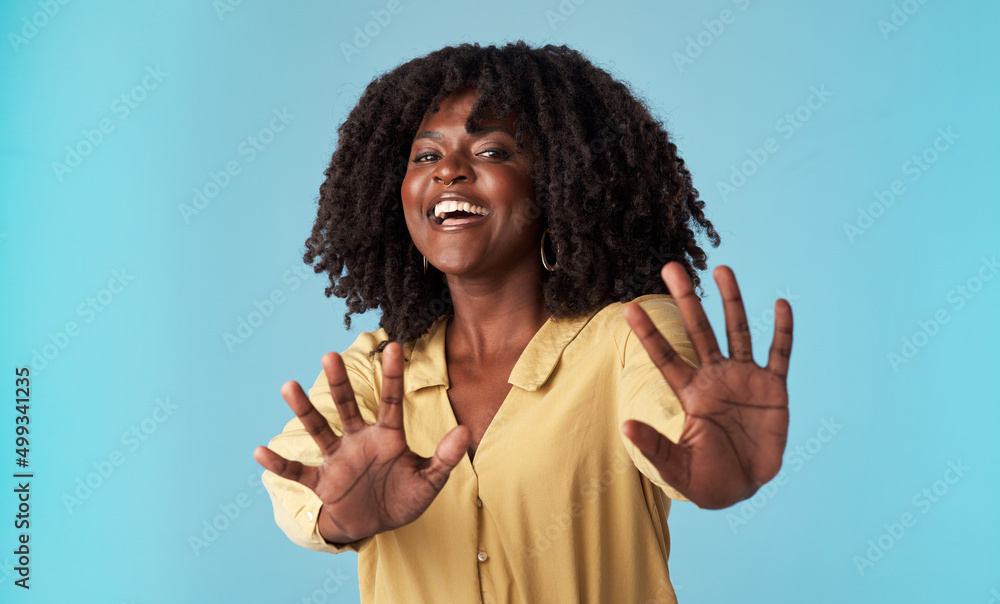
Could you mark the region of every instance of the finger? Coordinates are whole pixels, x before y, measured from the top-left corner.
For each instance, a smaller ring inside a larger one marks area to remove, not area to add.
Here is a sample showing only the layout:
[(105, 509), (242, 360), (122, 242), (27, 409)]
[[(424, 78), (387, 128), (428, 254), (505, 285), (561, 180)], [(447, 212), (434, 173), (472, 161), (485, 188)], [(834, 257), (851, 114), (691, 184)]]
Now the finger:
[(365, 422), (362, 418), (355, 399), (353, 389), (350, 382), (341, 356), (334, 352), (324, 355), (321, 362), (329, 384), (330, 390), (342, 424), (344, 433), (346, 434), (355, 432), (365, 427)]
[(313, 405), (299, 384), (293, 380), (282, 385), (281, 392), (283, 398), (302, 423), (306, 431), (310, 434), (324, 456), (333, 452), (338, 445), (339, 437), (334, 433), (327, 420)]
[(676, 391), (685, 387), (691, 380), (695, 371), (673, 348), (656, 327), (645, 311), (639, 304), (632, 302), (623, 306), (623, 314), (633, 331), (637, 335), (652, 361), (659, 369), (670, 386)]
[(658, 470), (665, 481), (683, 494), (688, 486), (690, 479), (690, 454), (686, 449), (672, 442), (652, 427), (645, 423), (637, 420), (627, 420), (622, 425), (622, 431), (653, 464)]
[(434, 489), (439, 491), (444, 486), (451, 472), (466, 454), (471, 443), (471, 433), (467, 427), (459, 425), (452, 429), (441, 441), (427, 467), (424, 471), (424, 475)]
[(254, 452), (254, 457), (257, 462), (266, 469), (283, 478), (296, 481), (314, 491), (318, 481), (319, 472), (318, 467), (305, 465), (299, 462), (288, 460), (266, 447), (258, 446)]
[(401, 344), (392, 342), (386, 346), (383, 355), (383, 377), (381, 398), (377, 421), (378, 425), (391, 429), (399, 431), (401, 437), (405, 438), (404, 431), (402, 403), (404, 394), (403, 383), (403, 357)]
[(740, 291), (733, 271), (727, 266), (722, 265), (713, 270), (713, 275), (722, 295), (724, 310), (729, 351), (730, 358), (737, 361), (753, 361), (752, 343), (747, 319)]
[(770, 348), (767, 369), (781, 377), (786, 379), (789, 364), (792, 345), (793, 319), (790, 303), (784, 299), (778, 299), (775, 304), (775, 327), (773, 340)]
[(661, 275), (671, 294), (677, 303), (685, 329), (692, 342), (702, 364), (723, 358), (718, 346), (714, 333), (685, 269), (679, 263), (669, 262), (662, 268)]

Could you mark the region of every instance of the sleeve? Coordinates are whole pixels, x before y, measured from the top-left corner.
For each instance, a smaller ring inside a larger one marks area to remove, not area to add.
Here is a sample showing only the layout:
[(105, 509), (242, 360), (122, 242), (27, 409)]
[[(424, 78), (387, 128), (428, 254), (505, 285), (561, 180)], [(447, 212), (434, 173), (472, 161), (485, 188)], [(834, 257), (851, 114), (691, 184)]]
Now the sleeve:
[[(304, 548), (332, 553), (349, 551), (360, 552), (374, 537), (370, 537), (339, 546), (330, 545), (320, 534), (318, 524), (321, 501), (312, 490), (292, 480), (282, 478), (266, 469), (261, 477), (272, 501), (276, 523), (291, 541)], [(374, 372), (367, 352), (374, 347), (374, 338), (366, 331), (342, 355), (361, 415), (366, 422), (373, 423), (378, 413), (373, 379)], [(269, 442), (268, 447), (285, 458), (310, 465), (319, 465), (323, 459), (317, 445), (297, 417), (287, 423), (282, 432)], [(308, 393), (310, 401), (328, 421), (335, 434), (343, 435), (343, 428), (325, 375), (323, 370)]]
[[(632, 331), (625, 319), (620, 317), (627, 331), (621, 352), (623, 366), (620, 379), (619, 425), (629, 419), (639, 420), (650, 425), (673, 442), (679, 439), (685, 419), (685, 414), (675, 393), (659, 370), (650, 358), (638, 336)], [(636, 300), (678, 354), (693, 367), (699, 367), (699, 360), (683, 327), (677, 307), (672, 297), (664, 295), (652, 299)], [(663, 480), (656, 468), (628, 438), (619, 431), (619, 435), (636, 468), (671, 499), (687, 501), (689, 500)]]

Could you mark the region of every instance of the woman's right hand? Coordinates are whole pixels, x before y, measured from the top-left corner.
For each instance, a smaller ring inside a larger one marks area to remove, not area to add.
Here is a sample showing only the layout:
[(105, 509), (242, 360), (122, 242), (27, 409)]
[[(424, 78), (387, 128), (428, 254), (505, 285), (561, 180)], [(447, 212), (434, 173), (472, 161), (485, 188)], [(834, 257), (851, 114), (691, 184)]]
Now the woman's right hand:
[(402, 349), (399, 343), (387, 344), (383, 354), (384, 377), (376, 424), (367, 424), (361, 416), (341, 357), (336, 353), (325, 354), (322, 361), (335, 405), (342, 421), (343, 435), (338, 437), (323, 416), (311, 403), (299, 384), (293, 380), (284, 384), (281, 391), (283, 397), (317, 444), (324, 458), (320, 466), (311, 466), (288, 460), (266, 447), (257, 447), (254, 452), (255, 461), (278, 476), (296, 481), (313, 490), (323, 503), (320, 512), (320, 532), (329, 542), (342, 544), (358, 540), (405, 525), (417, 519), (427, 508), (445, 484), (452, 470), (467, 452), (471, 436), (468, 427), (458, 425), (441, 440), (432, 458), (421, 457), (410, 449), (405, 440), (402, 405), (404, 391)]

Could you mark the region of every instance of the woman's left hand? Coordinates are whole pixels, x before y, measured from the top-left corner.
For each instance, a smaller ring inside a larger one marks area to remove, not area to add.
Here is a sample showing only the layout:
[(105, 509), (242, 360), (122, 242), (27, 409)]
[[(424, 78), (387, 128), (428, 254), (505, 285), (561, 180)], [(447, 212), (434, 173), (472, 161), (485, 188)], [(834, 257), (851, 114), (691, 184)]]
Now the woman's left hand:
[(733, 272), (726, 266), (718, 266), (713, 273), (722, 295), (729, 348), (729, 359), (721, 353), (714, 333), (684, 268), (679, 263), (667, 263), (660, 273), (678, 306), (684, 327), (698, 355), (701, 366), (695, 369), (678, 355), (637, 303), (624, 305), (623, 314), (649, 355), (677, 396), (685, 413), (683, 429), (676, 445), (646, 423), (635, 420), (624, 421), (622, 431), (656, 467), (665, 481), (701, 508), (720, 509), (750, 497), (779, 472), (786, 443), (789, 418), (786, 379), (792, 342), (792, 314), (789, 302), (780, 298), (775, 305), (775, 330), (767, 366), (761, 368), (753, 360), (750, 333), (739, 289)]

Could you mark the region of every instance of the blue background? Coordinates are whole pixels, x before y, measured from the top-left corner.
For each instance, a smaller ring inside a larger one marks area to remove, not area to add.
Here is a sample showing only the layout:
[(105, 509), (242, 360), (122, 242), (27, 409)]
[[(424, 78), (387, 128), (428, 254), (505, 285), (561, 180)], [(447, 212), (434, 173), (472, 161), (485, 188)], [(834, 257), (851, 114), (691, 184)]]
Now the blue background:
[[(372, 16), (388, 2), (114, 2), (3, 2), (0, 179), (4, 402), (0, 409), (0, 464), (5, 467), (0, 507), (0, 600), (34, 602), (356, 602), (356, 555), (329, 556), (299, 549), (278, 530), (252, 454), (292, 417), (278, 391), (289, 378), (312, 384), (323, 352), (346, 349), (360, 331), (378, 326), (374, 312), (344, 330), (342, 300), (323, 297), (324, 282), (300, 261), (337, 128), (373, 76), (442, 46), (467, 41), (569, 44), (633, 87), (674, 136), (723, 240), (709, 265), (730, 264), (740, 280), (760, 362), (767, 356), (775, 297), (791, 300), (797, 329), (789, 382), (792, 420), (783, 474), (748, 503), (718, 512), (678, 503), (671, 514), (672, 573), (681, 602), (1000, 602), (998, 305), (996, 163), (1000, 136), (1000, 45), (990, 39), (1000, 16), (997, 2), (851, 0), (817, 3), (744, 1), (611, 3), (605, 0), (486, 3), (401, 0), (401, 10), (382, 26)], [(31, 365), (31, 592), (14, 586), (14, 367)], [(284, 299), (242, 343), (224, 341), (276, 289)], [(718, 333), (723, 325), (718, 291), (706, 272), (706, 307)], [(215, 196), (196, 213), (184, 215), (197, 189)], [(374, 34), (357, 53), (344, 55), (366, 25)], [(268, 141), (250, 157), (248, 136)], [(879, 202), (898, 179), (895, 200)], [(239, 173), (220, 177), (230, 161)]]

